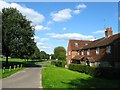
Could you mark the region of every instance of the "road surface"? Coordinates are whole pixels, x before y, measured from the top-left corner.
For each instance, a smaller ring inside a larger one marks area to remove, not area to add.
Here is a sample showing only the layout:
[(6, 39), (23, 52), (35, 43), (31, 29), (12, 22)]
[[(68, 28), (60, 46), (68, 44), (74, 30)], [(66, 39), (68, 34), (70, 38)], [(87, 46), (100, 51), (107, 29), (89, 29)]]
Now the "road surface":
[(28, 68), (24, 70), (20, 71), (15, 74), (12, 75), (12, 76), (2, 79), (2, 88), (42, 88), (41, 75), (41, 67), (32, 67)]

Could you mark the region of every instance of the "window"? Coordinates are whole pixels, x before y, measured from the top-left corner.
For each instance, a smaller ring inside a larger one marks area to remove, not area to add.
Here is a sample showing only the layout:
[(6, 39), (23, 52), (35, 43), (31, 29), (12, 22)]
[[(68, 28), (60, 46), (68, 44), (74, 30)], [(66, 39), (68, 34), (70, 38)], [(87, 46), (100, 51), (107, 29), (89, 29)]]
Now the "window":
[(99, 54), (99, 48), (96, 48), (96, 54)]
[(86, 42), (85, 46), (89, 45), (87, 44)]
[(106, 49), (106, 53), (111, 53), (111, 46), (107, 46)]
[(90, 49), (87, 50), (87, 55), (90, 55)]
[(78, 43), (76, 41), (75, 46), (79, 47), (78, 46)]
[(81, 55), (84, 55), (84, 50), (82, 50)]
[(69, 50), (68, 55), (71, 55), (71, 52)]
[(78, 50), (78, 55), (80, 55), (80, 52)]

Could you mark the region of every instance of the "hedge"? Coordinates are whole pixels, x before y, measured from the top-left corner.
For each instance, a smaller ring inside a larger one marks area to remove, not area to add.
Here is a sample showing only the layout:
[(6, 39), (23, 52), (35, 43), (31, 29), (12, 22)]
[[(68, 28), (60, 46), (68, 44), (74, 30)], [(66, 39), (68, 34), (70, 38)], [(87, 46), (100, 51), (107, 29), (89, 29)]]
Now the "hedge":
[(120, 68), (113, 68), (101, 67), (97, 67), (93, 66), (95, 67), (91, 66), (92, 67), (88, 66), (79, 64), (71, 64), (67, 67), (71, 70), (78, 71), (79, 72), (89, 74), (96, 77), (106, 78), (113, 79), (120, 79)]
[(59, 67), (65, 67), (66, 62), (64, 61), (66, 60), (59, 60), (55, 61), (51, 61), (51, 64)]

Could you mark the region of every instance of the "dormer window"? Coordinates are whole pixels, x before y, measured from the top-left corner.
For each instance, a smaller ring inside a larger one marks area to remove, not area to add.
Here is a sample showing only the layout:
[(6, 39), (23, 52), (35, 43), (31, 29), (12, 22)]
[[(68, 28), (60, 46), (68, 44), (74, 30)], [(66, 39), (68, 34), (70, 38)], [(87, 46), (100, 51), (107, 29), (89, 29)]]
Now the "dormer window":
[(111, 53), (111, 46), (107, 46), (106, 49), (106, 53)]
[(84, 55), (84, 50), (82, 50), (81, 53), (81, 55)]
[(99, 48), (96, 48), (96, 54), (99, 54)]
[(75, 46), (78, 47), (78, 43), (76, 41)]
[(90, 55), (90, 49), (87, 50), (87, 55)]

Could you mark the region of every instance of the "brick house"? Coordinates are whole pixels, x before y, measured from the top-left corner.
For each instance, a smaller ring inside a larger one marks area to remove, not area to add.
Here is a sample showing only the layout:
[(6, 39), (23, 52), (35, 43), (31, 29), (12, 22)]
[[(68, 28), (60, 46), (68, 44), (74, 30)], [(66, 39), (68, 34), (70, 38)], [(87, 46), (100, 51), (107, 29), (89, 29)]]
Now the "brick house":
[[(79, 52), (81, 47), (82, 49), (83, 47), (83, 46), (87, 45), (93, 41), (78, 40), (69, 40), (69, 41), (67, 49), (67, 64), (68, 64), (72, 63), (74, 57), (80, 54), (80, 52)], [(76, 60), (76, 63), (78, 63), (80, 62)]]
[[(120, 33), (113, 35), (112, 34), (112, 28), (107, 28), (105, 32), (105, 37), (92, 41), (85, 41), (77, 40), (82, 42), (85, 44), (79, 45), (77, 50), (74, 50), (74, 47), (72, 48), (69, 47), (73, 45), (69, 45), (71, 40), (69, 42), (67, 52), (69, 53), (70, 51), (79, 52), (76, 54), (68, 54), (67, 58), (67, 62), (68, 64), (73, 63), (79, 63), (88, 65), (93, 66), (111, 67), (119, 67), (120, 65), (120, 47), (119, 49), (120, 45)], [(85, 42), (90, 42), (86, 44)], [(75, 42), (71, 43), (73, 44), (74, 43), (75, 45)], [(79, 44), (81, 44), (80, 42)]]

